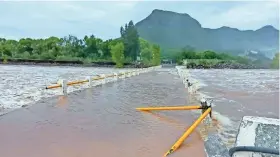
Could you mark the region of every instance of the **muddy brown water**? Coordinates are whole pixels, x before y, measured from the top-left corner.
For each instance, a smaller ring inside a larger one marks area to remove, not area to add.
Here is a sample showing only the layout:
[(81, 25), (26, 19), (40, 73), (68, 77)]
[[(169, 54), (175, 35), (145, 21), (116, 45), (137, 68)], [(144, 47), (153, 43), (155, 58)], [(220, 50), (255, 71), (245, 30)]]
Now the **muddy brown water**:
[[(234, 146), (240, 123), (244, 115), (245, 116), (256, 116), (279, 119), (279, 70), (263, 69), (244, 69), (240, 70), (232, 69), (196, 69), (194, 70), (190, 70), (190, 74), (196, 79), (200, 80), (200, 87), (197, 93), (202, 93), (206, 97), (210, 97), (213, 101), (213, 118), (217, 120), (217, 128), (218, 134), (224, 143), (230, 148)], [(190, 100), (194, 96), (189, 96)]]
[[(0, 156), (5, 157), (99, 157), (153, 157), (162, 156), (174, 143), (178, 139), (197, 117), (195, 117), (187, 111), (169, 111), (148, 113), (136, 111), (134, 108), (144, 106), (183, 105), (187, 103), (187, 92), (177, 74), (175, 69), (162, 69), (155, 72), (152, 72), (106, 84), (81, 91), (71, 93), (67, 96), (60, 96), (42, 100), (31, 106), (16, 110), (0, 117)], [(184, 157), (188, 156), (205, 157), (203, 141), (196, 130), (172, 156), (177, 157)]]

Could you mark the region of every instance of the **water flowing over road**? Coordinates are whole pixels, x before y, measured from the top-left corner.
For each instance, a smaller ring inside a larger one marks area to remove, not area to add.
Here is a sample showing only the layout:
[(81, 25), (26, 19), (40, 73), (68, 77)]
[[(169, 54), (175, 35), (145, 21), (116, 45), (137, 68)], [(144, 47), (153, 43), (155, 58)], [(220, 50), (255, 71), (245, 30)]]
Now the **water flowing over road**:
[[(200, 124), (196, 130), (172, 156), (177, 157), (185, 156), (206, 157), (204, 147), (208, 134), (214, 134), (220, 137), (214, 141), (221, 141), (229, 147), (233, 146), (240, 120), (244, 115), (257, 116), (265, 116), (271, 118), (279, 118), (279, 72), (274, 70), (189, 70), (189, 79), (200, 81), (196, 84), (198, 91), (194, 94), (189, 94), (175, 68), (163, 68), (136, 76), (88, 88), (86, 84), (69, 87), (67, 96), (59, 96), (61, 89), (45, 90), (45, 86), (55, 82), (61, 78), (72, 80), (84, 79), (85, 77), (100, 74), (107, 74), (121, 71), (116, 69), (104, 68), (53, 67), (21, 66), (0, 66), (1, 81), (0, 86), (0, 112), (10, 109), (20, 108), (4, 115), (0, 116), (0, 148), (1, 156), (10, 157), (26, 156), (31, 157), (75, 157), (79, 156), (86, 157), (98, 156), (147, 157), (162, 156), (197, 118), (202, 113), (198, 111), (175, 111), (141, 112), (134, 109), (138, 107), (159, 106), (199, 105), (197, 100), (202, 96), (209, 97), (214, 101), (213, 112), (214, 120), (208, 124), (207, 120)], [(21, 108), (24, 104), (29, 106)], [(131, 69), (120, 70), (127, 71)]]
[(212, 99), (214, 103), (213, 112), (214, 117), (219, 121), (218, 132), (222, 140), (228, 147), (232, 147), (235, 142), (236, 136), (240, 122), (243, 116), (258, 116), (279, 119), (279, 71), (266, 69), (262, 70), (254, 69), (246, 70), (224, 69), (220, 70), (195, 69), (189, 70), (190, 78), (198, 81), (197, 85), (199, 97), (204, 97)]
[[(31, 157), (65, 157), (72, 157), (81, 156), (85, 157), (100, 156), (119, 156), (126, 157), (137, 156), (149, 157), (162, 156), (183, 133), (186, 129), (197, 117), (192, 116), (188, 111), (169, 111), (157, 113), (148, 113), (136, 111), (136, 107), (155, 105), (159, 106), (164, 105), (183, 105), (187, 103), (187, 92), (177, 74), (176, 69), (161, 69), (156, 71), (125, 79), (84, 90), (71, 93), (66, 97), (62, 96), (53, 97), (48, 99), (42, 100), (31, 106), (14, 111), (1, 117), (0, 121), (1, 139), (0, 148), (1, 156), (10, 157), (26, 156)], [(174, 157), (193, 155), (197, 157), (205, 157), (203, 142), (200, 136), (199, 132), (194, 132), (183, 147), (174, 153)]]
[[(47, 66), (37, 66), (15, 65), (0, 65), (0, 113), (6, 110), (12, 110), (16, 108), (19, 108), (23, 105), (29, 104), (47, 97), (51, 97), (60, 93), (60, 89), (54, 90), (45, 90), (46, 86), (56, 82), (60, 79), (65, 79), (71, 81), (84, 79), (88, 76), (92, 76), (100, 74), (107, 74), (115, 72), (122, 72), (132, 70), (130, 69), (124, 69), (122, 70), (110, 68), (103, 68), (81, 67), (73, 67), (67, 66), (63, 67), (55, 66), (51, 67)], [(68, 89), (70, 92), (82, 89), (85, 87), (80, 85), (78, 86), (73, 86)]]

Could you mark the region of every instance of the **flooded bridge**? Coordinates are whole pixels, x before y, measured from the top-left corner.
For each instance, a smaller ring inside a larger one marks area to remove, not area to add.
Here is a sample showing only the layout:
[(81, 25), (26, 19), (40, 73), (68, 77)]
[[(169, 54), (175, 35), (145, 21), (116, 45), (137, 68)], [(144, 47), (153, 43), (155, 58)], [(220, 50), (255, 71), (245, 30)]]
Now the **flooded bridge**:
[[(29, 157), (83, 157), (102, 156), (111, 157), (115, 156), (130, 157), (134, 156), (141, 157), (151, 157), (162, 156), (182, 134), (186, 129), (197, 117), (192, 116), (188, 111), (166, 112), (155, 113), (149, 112), (140, 112), (134, 109), (141, 106), (183, 105), (187, 103), (187, 92), (175, 69), (167, 69), (164, 68), (154, 71), (118, 81), (97, 86), (87, 89), (70, 93), (66, 96), (59, 96), (39, 101), (34, 105), (19, 109), (0, 117), (1, 142), (0, 147), (1, 156), (10, 157), (28, 156)], [(194, 132), (185, 142), (186, 142), (173, 156), (179, 157), (191, 156), (202, 157), (206, 156), (203, 141), (198, 132)]]
[[(143, 69), (144, 73), (137, 75), (139, 71), (135, 70), (107, 75), (101, 74), (95, 77), (80, 81), (63, 81), (59, 84), (48, 86), (47, 89), (60, 88), (65, 95), (56, 96), (40, 100), (35, 103), (0, 116), (0, 151), (2, 157), (17, 157), (21, 156), (32, 157), (91, 157), (95, 156), (116, 157), (155, 157), (175, 151), (169, 156), (180, 157), (190, 156), (201, 157), (213, 157), (218, 156), (229, 157), (229, 152), (243, 155), (242, 149), (250, 150), (254, 146), (258, 145), (257, 151), (263, 150), (279, 155), (279, 149), (278, 145), (279, 119), (275, 119), (259, 117), (243, 117), (241, 124), (252, 123), (254, 127), (246, 127), (252, 125), (241, 125), (237, 138), (237, 145), (228, 151), (227, 147), (221, 141), (217, 134), (222, 128), (221, 122), (212, 117), (211, 123), (200, 123), (202, 117), (212, 111), (212, 107), (201, 108), (196, 100), (199, 96), (195, 92), (190, 95), (191, 91), (197, 91), (195, 82), (190, 86), (185, 82), (186, 78), (190, 78), (186, 69), (174, 68), (159, 68)], [(152, 112), (146, 111), (138, 111), (139, 107), (151, 107), (156, 105), (155, 110), (162, 110), (163, 108), (157, 106), (170, 106), (167, 108), (176, 108), (177, 112), (171, 111)], [(86, 82), (88, 88), (67, 93), (67, 86), (75, 85)], [(200, 110), (193, 111), (181, 110), (174, 106), (207, 110), (202, 115)], [(91, 87), (91, 83), (101, 79), (101, 84)], [(115, 82), (106, 82), (105, 78), (115, 79)], [(267, 149), (268, 144), (273, 149)], [(199, 125), (196, 130), (194, 124)], [(246, 136), (250, 131), (250, 137)], [(217, 113), (213, 114), (219, 118)], [(249, 146), (244, 149), (244, 145)]]

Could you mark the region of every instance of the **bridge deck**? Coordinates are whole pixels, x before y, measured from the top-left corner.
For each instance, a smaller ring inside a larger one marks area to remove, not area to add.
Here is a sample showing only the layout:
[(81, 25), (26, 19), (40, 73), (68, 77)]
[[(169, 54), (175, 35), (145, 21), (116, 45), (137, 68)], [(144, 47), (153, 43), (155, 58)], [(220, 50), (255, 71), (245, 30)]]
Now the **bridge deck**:
[[(162, 69), (155, 72), (148, 73), (111, 83), (77, 92), (71, 93), (66, 97), (59, 96), (40, 101), (29, 107), (12, 112), (0, 117), (0, 154), (4, 157), (100, 157), (114, 157), (118, 156), (127, 157), (153, 157), (162, 156), (184, 132), (188, 125), (189, 125), (197, 118), (192, 116), (186, 111), (172, 111), (156, 113), (145, 113), (134, 110), (138, 107), (152, 105), (181, 105), (186, 104), (186, 92), (181, 81), (176, 74), (176, 70)], [(196, 156), (194, 157), (206, 156), (204, 152), (203, 142), (196, 131), (185, 142), (181, 149), (175, 152), (172, 156), (177, 157)]]

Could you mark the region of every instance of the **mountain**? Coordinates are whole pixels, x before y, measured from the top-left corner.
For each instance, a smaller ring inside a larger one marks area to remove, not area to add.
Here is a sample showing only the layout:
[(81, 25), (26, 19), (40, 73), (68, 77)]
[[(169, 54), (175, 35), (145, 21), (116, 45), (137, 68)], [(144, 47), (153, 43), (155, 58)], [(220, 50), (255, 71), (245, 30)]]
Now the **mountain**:
[(150, 15), (135, 25), (141, 37), (154, 43), (159, 44), (162, 48), (167, 49), (175, 49), (182, 48), (188, 46), (192, 47), (198, 50), (212, 50), (220, 52), (230, 52), (236, 54), (243, 53), (246, 51), (257, 51), (266, 55), (267, 57), (272, 58), (276, 52), (279, 52), (279, 31), (272, 26), (265, 26), (257, 30), (241, 30), (224, 26), (216, 29), (204, 28), (201, 25), (198, 21), (187, 14), (183, 14), (174, 12), (155, 9)]

